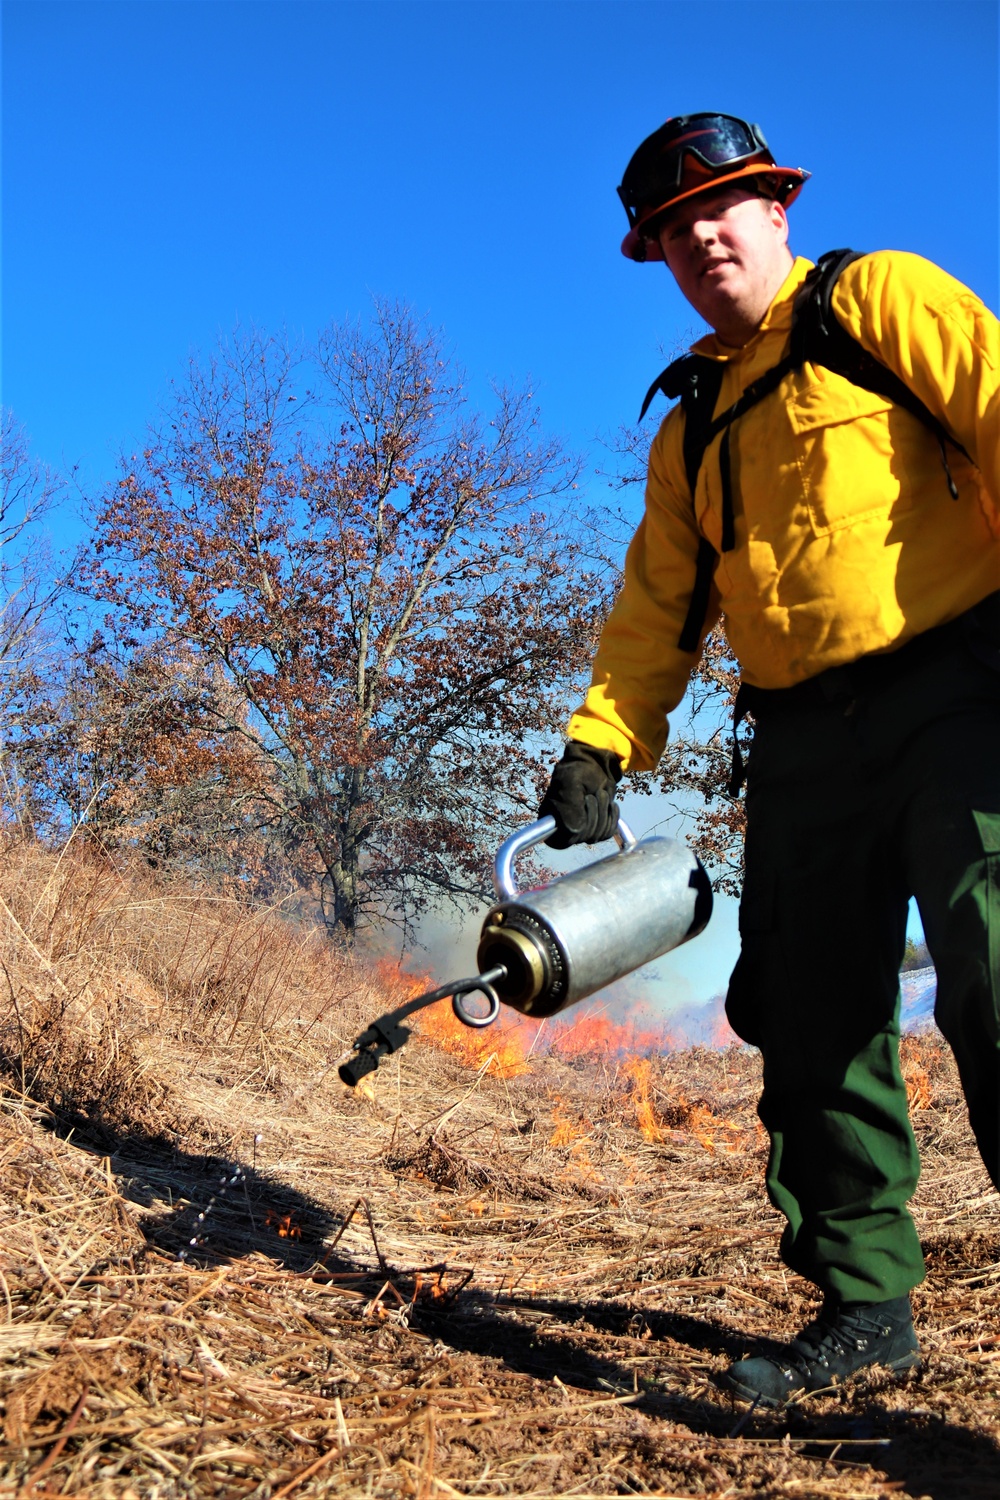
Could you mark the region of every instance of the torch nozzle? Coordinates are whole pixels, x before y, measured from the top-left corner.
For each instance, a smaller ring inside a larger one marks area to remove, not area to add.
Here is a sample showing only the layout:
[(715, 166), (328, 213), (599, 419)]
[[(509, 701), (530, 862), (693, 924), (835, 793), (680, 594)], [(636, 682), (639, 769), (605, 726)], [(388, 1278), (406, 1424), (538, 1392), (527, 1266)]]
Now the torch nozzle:
[[(376, 1070), (382, 1058), (399, 1050), (411, 1036), (410, 1029), (399, 1023), (409, 1015), (444, 998), (452, 997), (456, 1017), (468, 1026), (481, 1027), (491, 1024), (499, 1014), (500, 1000), (492, 986), (505, 978), (507, 971), (503, 965), (498, 965), (484, 973), (447, 984), (410, 1000), (393, 1011), (380, 1017), (355, 1039), (353, 1055), (340, 1064), (338, 1071), (342, 1081), (349, 1087), (355, 1087), (362, 1077)], [(477, 991), (484, 993), (491, 1004), (488, 1013), (481, 1018), (465, 1011), (461, 1004), (462, 997)]]

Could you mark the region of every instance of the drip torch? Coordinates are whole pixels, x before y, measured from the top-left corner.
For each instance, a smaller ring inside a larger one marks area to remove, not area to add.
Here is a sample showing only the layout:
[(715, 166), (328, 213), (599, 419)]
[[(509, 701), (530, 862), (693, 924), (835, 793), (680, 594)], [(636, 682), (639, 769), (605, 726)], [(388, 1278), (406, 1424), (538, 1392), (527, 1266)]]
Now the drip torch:
[[(682, 843), (655, 835), (638, 841), (621, 818), (615, 836), (619, 851), (558, 877), (534, 890), (519, 892), (513, 865), (517, 855), (543, 842), (556, 829), (555, 819), (547, 816), (514, 833), (499, 846), (493, 866), (497, 901), (484, 918), (477, 954), (480, 973), (470, 978), (457, 980), (416, 997), (372, 1023), (354, 1042), (354, 1054), (338, 1067), (342, 1081), (352, 1087), (407, 1041), (411, 1031), (400, 1023), (416, 1011), (450, 996), (456, 1017), (467, 1026), (484, 1027), (496, 1020), (502, 1003), (530, 1017), (542, 1019), (563, 1010), (694, 937), (704, 929), (712, 912), (712, 888), (702, 864)], [(466, 996), (482, 994), (489, 1006), (482, 1016), (467, 1008)]]

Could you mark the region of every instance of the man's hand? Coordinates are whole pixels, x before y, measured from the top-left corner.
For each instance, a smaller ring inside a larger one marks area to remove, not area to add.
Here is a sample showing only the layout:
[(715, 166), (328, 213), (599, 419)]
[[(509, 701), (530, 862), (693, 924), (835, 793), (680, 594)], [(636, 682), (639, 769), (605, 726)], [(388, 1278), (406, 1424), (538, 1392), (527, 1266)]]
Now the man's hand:
[(562, 849), (581, 843), (596, 843), (611, 837), (618, 825), (619, 809), (615, 797), (616, 788), (623, 775), (619, 756), (610, 751), (593, 748), (580, 742), (570, 741), (566, 746), (562, 759), (554, 768), (549, 786), (538, 810), (538, 817), (553, 816), (557, 824), (556, 830), (545, 842), (550, 847)]

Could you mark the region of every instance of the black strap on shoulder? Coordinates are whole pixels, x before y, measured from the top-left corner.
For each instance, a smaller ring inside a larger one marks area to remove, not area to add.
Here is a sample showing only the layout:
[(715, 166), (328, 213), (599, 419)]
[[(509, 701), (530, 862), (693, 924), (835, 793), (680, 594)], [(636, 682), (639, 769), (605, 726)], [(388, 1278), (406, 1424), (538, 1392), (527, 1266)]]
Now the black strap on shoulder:
[(669, 400), (679, 399), (685, 418), (683, 445), (684, 462), (692, 498), (705, 449), (710, 439), (703, 436), (712, 425), (714, 411), (725, 370), (725, 363), (697, 354), (689, 353), (674, 361), (659, 374), (647, 392), (641, 408), (639, 420), (643, 419), (655, 395), (661, 391)]
[(796, 367), (791, 354), (787, 354), (783, 359), (747, 387), (735, 403), (721, 413), (704, 429), (699, 465), (705, 451), (718, 433), (729, 428), (733, 422), (777, 388), (786, 375)]
[(690, 378), (699, 374), (703, 366), (717, 363), (703, 356), (692, 353), (686, 353), (673, 361), (658, 375), (647, 390), (639, 415), (639, 422), (643, 420), (652, 401), (658, 392), (662, 392), (668, 400), (676, 400), (682, 398), (690, 385), (698, 383)]
[(841, 324), (832, 310), (831, 302), (834, 286), (845, 268), (862, 257), (862, 252), (840, 248), (822, 256), (800, 291), (793, 320), (789, 352), (795, 369), (807, 361), (830, 369), (853, 383), (902, 407), (928, 428), (937, 439), (952, 499), (959, 498), (948, 464), (946, 444), (950, 443), (968, 459), (967, 451), (901, 378), (866, 350)]
[[(647, 393), (640, 416), (640, 421), (657, 391), (662, 391), (668, 398), (679, 399), (684, 413), (683, 456), (686, 474), (693, 502), (698, 475), (713, 423), (714, 413), (725, 369), (724, 362), (689, 353), (662, 371)], [(707, 615), (717, 554), (707, 539), (700, 536), (696, 558), (694, 586), (678, 644), (680, 650), (697, 652), (703, 625)], [(730, 493), (730, 531), (732, 506)]]
[(708, 614), (714, 571), (718, 556), (713, 546), (704, 536), (700, 536), (696, 558), (694, 585), (686, 615), (677, 644), (681, 651), (694, 653), (700, 648), (702, 631)]
[[(641, 421), (656, 394), (661, 391), (670, 399), (680, 398), (685, 414), (685, 463), (692, 495), (704, 453), (716, 435), (775, 390), (786, 375), (807, 361), (822, 365), (852, 382), (905, 408), (936, 436), (943, 450), (948, 442), (969, 459), (968, 453), (903, 380), (862, 347), (838, 321), (831, 307), (832, 291), (842, 271), (865, 253), (841, 248), (825, 253), (806, 277), (796, 299), (788, 352), (778, 363), (746, 388), (737, 401), (715, 418), (706, 418), (706, 409), (714, 409), (723, 374), (723, 363), (690, 353), (673, 362), (654, 381), (647, 392), (640, 413)], [(712, 397), (697, 404), (696, 432), (689, 436), (692, 391), (698, 386)], [(949, 471), (948, 480), (953, 496), (957, 494)]]
[(725, 371), (725, 364), (704, 357), (690, 356), (692, 363), (685, 373), (685, 386), (681, 394), (681, 403), (685, 416), (685, 427), (683, 439), (683, 457), (693, 504), (698, 475), (705, 450), (710, 440), (706, 435), (712, 427), (715, 407)]

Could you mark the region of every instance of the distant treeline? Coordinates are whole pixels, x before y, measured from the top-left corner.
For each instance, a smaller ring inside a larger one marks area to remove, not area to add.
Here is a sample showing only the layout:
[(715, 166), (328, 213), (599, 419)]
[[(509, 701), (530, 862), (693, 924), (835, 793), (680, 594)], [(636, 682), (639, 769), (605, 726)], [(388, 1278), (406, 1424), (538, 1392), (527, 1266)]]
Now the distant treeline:
[(924, 941), (917, 942), (908, 937), (906, 941), (904, 959), (900, 969), (904, 972), (915, 970), (931, 966), (932, 962), (927, 946)]

